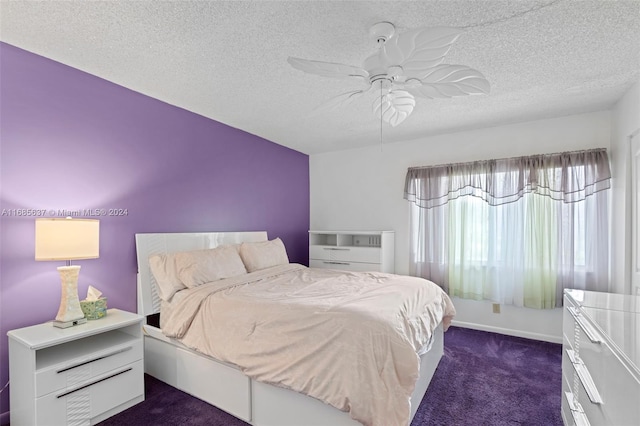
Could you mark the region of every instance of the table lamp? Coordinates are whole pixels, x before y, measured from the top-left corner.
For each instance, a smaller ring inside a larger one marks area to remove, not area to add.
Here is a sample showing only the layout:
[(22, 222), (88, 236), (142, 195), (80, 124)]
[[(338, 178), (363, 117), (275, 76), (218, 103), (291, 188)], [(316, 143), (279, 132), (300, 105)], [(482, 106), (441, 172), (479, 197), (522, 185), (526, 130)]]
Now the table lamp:
[(90, 259), (99, 258), (99, 220), (91, 219), (65, 218), (44, 218), (35, 220), (35, 261), (66, 261), (66, 266), (57, 267), (61, 278), (62, 290), (59, 309), (53, 325), (60, 328), (66, 328), (87, 322), (80, 305), (77, 288), (80, 265), (71, 265), (71, 260)]

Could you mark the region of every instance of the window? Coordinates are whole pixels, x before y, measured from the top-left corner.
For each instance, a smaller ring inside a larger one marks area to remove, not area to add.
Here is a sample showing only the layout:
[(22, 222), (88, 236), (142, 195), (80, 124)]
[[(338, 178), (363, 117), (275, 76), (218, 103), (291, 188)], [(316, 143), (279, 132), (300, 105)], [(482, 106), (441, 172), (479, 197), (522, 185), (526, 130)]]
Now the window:
[(405, 187), (405, 198), (412, 202), (411, 215), (411, 273), (431, 280), (442, 286), (453, 296), (537, 308), (551, 308), (561, 305), (563, 288), (577, 288), (602, 291), (608, 291), (608, 193), (610, 175), (606, 150), (586, 151), (409, 169)]

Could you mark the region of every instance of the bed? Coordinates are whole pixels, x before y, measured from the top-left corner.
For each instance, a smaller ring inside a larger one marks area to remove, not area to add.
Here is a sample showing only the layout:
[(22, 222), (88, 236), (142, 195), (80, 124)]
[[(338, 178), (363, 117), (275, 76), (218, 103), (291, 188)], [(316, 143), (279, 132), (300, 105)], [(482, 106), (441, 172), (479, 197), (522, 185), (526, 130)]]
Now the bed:
[[(254, 426), (348, 426), (410, 423), (419, 405), (443, 353), (443, 334), (455, 312), (450, 300), (437, 286), (421, 288), (420, 293), (438, 302), (425, 318), (408, 317), (396, 324), (377, 324), (376, 318), (386, 309), (378, 307), (344, 327), (340, 326), (345, 316), (362, 315), (365, 299), (398, 298), (404, 309), (422, 303), (422, 299), (400, 300), (420, 279), (379, 273), (352, 273), (315, 269), (290, 263), (274, 248), (279, 239), (269, 241), (266, 232), (136, 234), (138, 269), (138, 312), (148, 318), (144, 331), (145, 369), (146, 373), (207, 402)], [(195, 285), (176, 291), (168, 298), (165, 276), (157, 280), (158, 260), (177, 253), (191, 260), (189, 274), (179, 276)], [(220, 264), (194, 263), (203, 252), (233, 253), (242, 252), (246, 274), (233, 272), (240, 266), (226, 267), (229, 276), (219, 275), (212, 281), (210, 273)], [(339, 372), (333, 367), (350, 358), (350, 348), (370, 345), (366, 339), (375, 340), (376, 352), (368, 356), (361, 352)], [(398, 337), (386, 337), (399, 328), (411, 329), (413, 353), (395, 343)], [(345, 344), (342, 334), (352, 333)], [(389, 283), (397, 279), (391, 292)], [(348, 330), (335, 334), (329, 330)], [(360, 280), (369, 280), (363, 288)], [(162, 312), (160, 321), (153, 319)]]

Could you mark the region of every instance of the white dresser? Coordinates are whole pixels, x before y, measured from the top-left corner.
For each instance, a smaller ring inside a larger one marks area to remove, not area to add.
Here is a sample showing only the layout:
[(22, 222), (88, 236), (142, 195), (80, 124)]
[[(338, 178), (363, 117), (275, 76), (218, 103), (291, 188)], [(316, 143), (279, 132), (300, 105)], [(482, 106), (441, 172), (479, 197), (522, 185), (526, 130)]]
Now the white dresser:
[(640, 424), (640, 297), (616, 294), (570, 290), (566, 290), (564, 295), (562, 382), (562, 417), (565, 425), (596, 425), (635, 426)]
[(10, 395), (10, 421), (12, 426), (27, 425), (87, 425), (97, 423), (127, 408), (144, 400), (144, 370), (142, 324), (144, 317), (116, 309), (109, 309), (106, 317), (62, 330), (47, 323), (9, 331)]
[(309, 266), (317, 268), (339, 269), (353, 271), (373, 271), (393, 273), (395, 269), (394, 250), (394, 231), (309, 231)]

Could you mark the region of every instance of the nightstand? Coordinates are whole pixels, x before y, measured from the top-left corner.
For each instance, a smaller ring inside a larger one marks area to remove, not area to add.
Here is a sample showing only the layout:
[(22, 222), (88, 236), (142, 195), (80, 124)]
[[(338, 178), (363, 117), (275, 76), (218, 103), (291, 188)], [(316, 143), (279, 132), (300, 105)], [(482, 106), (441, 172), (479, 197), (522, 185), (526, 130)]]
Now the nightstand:
[(53, 327), (51, 322), (9, 331), (10, 395), (10, 421), (12, 426), (33, 425), (94, 424), (144, 400), (144, 382), (142, 316), (117, 309), (109, 309), (107, 315), (103, 318), (65, 329)]
[(394, 231), (309, 231), (309, 266), (313, 268), (326, 268), (353, 271), (374, 271), (390, 273), (394, 273), (395, 269), (394, 252)]

